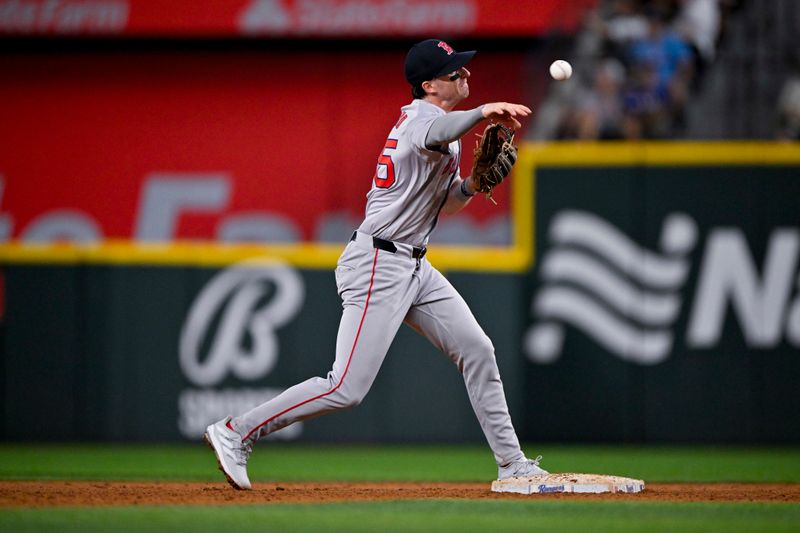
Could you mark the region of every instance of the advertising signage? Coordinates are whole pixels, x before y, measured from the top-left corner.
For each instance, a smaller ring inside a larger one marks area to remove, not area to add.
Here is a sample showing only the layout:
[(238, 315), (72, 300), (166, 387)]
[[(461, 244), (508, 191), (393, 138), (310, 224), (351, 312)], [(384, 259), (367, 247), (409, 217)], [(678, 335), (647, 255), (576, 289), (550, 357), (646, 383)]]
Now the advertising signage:
[(528, 0), (514, 3), (512, 8), (503, 0), (228, 0), (202, 3), (186, 0), (159, 2), (145, 0), (0, 0), (0, 35), (39, 36), (179, 37), (333, 38), (361, 37), (384, 38), (441, 35), (483, 37), (530, 37), (549, 32), (573, 32), (578, 27), (585, 9), (596, 4), (596, 0), (584, 0), (565, 3), (557, 0)]

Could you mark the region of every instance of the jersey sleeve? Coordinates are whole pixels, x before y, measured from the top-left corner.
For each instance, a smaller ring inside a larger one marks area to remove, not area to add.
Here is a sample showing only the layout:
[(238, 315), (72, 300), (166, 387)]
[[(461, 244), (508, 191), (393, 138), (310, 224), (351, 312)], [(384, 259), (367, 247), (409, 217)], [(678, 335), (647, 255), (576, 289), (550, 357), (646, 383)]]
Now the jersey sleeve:
[(419, 151), (427, 150), (425, 143), (426, 138), (432, 124), (437, 117), (435, 114), (427, 114), (425, 115), (416, 117), (407, 123), (407, 137), (412, 146)]
[(430, 144), (443, 144), (452, 142), (461, 138), (471, 129), (484, 119), (481, 106), (477, 108), (467, 111), (454, 111), (438, 117), (433, 121), (425, 138), (426, 146)]

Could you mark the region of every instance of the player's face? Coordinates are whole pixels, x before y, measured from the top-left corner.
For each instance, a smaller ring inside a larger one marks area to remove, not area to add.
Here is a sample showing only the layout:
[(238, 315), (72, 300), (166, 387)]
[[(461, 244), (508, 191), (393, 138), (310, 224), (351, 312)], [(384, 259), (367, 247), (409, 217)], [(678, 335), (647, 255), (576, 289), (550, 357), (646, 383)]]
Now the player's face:
[(469, 86), (467, 81), (471, 74), (469, 70), (462, 66), (460, 69), (454, 72), (436, 79), (436, 89), (439, 96), (444, 100), (459, 101), (468, 97), (469, 93)]

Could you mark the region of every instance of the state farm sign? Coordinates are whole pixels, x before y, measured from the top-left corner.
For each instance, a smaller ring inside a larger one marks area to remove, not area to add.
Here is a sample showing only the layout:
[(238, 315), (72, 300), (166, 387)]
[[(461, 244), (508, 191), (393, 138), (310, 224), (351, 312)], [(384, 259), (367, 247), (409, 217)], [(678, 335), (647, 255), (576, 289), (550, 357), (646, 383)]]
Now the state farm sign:
[(130, 11), (129, 2), (122, 0), (94, 0), (90, 1), (68, 0), (45, 0), (41, 1), (21, 0), (0, 0), (0, 33), (48, 34), (121, 33), (126, 28)]
[(526, 0), (513, 3), (513, 16), (509, 15), (512, 4), (502, 0), (220, 0), (202, 3), (202, 9), (194, 0), (172, 0), (168, 2), (154, 2), (150, 0), (0, 0), (0, 34), (40, 35), (45, 34), (93, 34), (147, 37), (250, 37), (254, 35), (269, 37), (342, 36), (399, 36), (462, 35), (528, 37), (554, 31), (573, 32), (579, 27), (587, 9), (596, 5), (598, 0), (574, 0), (570, 2), (555, 0)]
[(419, 34), (427, 31), (464, 32), (471, 30), (477, 25), (477, 5), (473, 0), (447, 0), (443, 1), (395, 0), (384, 1), (378, 0), (299, 0), (293, 3), (285, 3), (279, 0), (254, 0), (241, 14), (238, 21), (241, 31), (246, 34), (267, 34), (271, 35), (294, 34), (367, 34), (377, 35), (394, 34)]

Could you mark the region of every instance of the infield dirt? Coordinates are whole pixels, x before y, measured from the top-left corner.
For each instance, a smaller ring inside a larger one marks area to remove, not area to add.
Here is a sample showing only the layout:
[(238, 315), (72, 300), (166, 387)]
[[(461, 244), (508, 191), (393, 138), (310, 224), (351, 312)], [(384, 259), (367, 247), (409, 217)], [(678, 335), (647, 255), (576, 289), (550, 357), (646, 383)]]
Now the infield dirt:
[(321, 503), (418, 499), (486, 499), (503, 500), (514, 499), (537, 500), (544, 499), (700, 502), (800, 502), (800, 484), (716, 483), (648, 483), (644, 492), (633, 494), (538, 494), (534, 495), (502, 494), (490, 492), (490, 483), (430, 483), (392, 482), (378, 483), (348, 482), (258, 483), (252, 491), (236, 491), (225, 483), (169, 482), (16, 481), (0, 481), (0, 507), (96, 506), (163, 505), (207, 505), (285, 503)]

